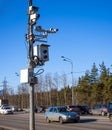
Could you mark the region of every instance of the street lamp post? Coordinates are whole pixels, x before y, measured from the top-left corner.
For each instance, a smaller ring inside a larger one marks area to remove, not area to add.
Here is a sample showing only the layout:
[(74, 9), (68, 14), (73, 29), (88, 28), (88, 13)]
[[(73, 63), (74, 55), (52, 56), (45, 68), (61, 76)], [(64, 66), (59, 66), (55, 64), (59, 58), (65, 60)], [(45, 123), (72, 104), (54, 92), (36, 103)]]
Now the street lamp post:
[(71, 90), (72, 88), (72, 106), (74, 103), (74, 96), (73, 83), (73, 64), (72, 60), (63, 56), (60, 57), (64, 60), (63, 61), (69, 62), (71, 65), (71, 73), (72, 85)]

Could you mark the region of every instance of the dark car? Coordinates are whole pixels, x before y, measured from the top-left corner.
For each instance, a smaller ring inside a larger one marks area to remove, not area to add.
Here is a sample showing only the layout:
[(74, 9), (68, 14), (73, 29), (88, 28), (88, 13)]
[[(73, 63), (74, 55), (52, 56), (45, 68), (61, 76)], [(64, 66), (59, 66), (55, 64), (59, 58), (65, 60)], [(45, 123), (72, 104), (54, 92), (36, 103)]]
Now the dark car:
[(90, 114), (90, 108), (86, 105), (68, 105), (66, 106), (69, 112), (70, 111), (77, 112), (79, 114)]
[(90, 108), (86, 105), (79, 105), (80, 110), (80, 114), (90, 114)]
[(112, 112), (109, 112), (108, 115), (108, 117), (112, 123)]
[(109, 103), (108, 105), (108, 109), (107, 118), (108, 116), (111, 122), (112, 120), (112, 103)]
[(39, 113), (44, 112), (45, 112), (46, 108), (45, 106), (38, 106), (35, 108), (35, 112)]
[(111, 114), (112, 110), (112, 102), (111, 102), (107, 105), (108, 107), (108, 112), (110, 112)]
[(80, 120), (80, 116), (75, 112), (68, 111), (65, 106), (52, 106), (54, 107), (49, 107), (45, 113), (45, 116), (46, 122), (50, 123), (52, 121), (57, 121), (61, 123), (61, 124), (65, 122), (71, 122), (71, 121), (75, 122), (79, 122)]
[(66, 107), (68, 111), (75, 112), (79, 114), (80, 114), (80, 107), (77, 105), (67, 105)]

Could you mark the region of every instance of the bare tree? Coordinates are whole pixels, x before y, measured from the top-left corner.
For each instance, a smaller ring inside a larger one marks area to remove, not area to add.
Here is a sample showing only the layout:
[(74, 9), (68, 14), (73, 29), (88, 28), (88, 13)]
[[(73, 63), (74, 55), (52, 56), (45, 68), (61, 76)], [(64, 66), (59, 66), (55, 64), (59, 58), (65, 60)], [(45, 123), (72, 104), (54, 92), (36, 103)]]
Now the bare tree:
[(25, 84), (20, 84), (22, 85), (18, 86), (18, 106), (22, 109), (25, 107), (29, 106), (29, 95), (28, 86)]
[(47, 90), (48, 96), (48, 98), (47, 96), (49, 103), (47, 104), (51, 106), (52, 104), (51, 96), (52, 82), (51, 74), (49, 73), (45, 75), (45, 85)]
[(56, 95), (57, 103), (57, 107), (59, 104), (59, 97), (58, 93), (59, 87), (59, 77), (58, 73), (56, 73), (54, 74), (53, 83), (54, 88), (55, 87), (56, 91)]
[(61, 80), (62, 78), (62, 84), (64, 88), (64, 103), (66, 106), (67, 102), (67, 95), (66, 91), (67, 81), (67, 77), (65, 73), (63, 74)]
[(35, 104), (38, 105), (43, 105), (44, 103), (43, 104), (44, 100), (43, 93), (44, 93), (43, 84), (44, 83), (42, 75), (41, 75), (39, 76), (38, 77), (38, 84), (35, 85)]

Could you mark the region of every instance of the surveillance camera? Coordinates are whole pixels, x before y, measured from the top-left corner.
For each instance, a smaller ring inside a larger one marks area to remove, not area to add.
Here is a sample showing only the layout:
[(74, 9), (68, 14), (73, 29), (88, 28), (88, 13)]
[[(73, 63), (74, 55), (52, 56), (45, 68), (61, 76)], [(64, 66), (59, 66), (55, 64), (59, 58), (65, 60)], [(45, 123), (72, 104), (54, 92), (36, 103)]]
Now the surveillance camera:
[(59, 29), (50, 28), (50, 32), (52, 33), (56, 33), (58, 30)]
[(59, 29), (54, 29), (54, 32), (57, 32), (58, 30)]
[(35, 19), (36, 21), (37, 15), (36, 14), (32, 14), (31, 16), (30, 14), (30, 20), (31, 20)]
[(54, 29), (52, 28), (50, 28), (50, 31), (54, 31)]
[(33, 6), (29, 6), (28, 14), (32, 14), (37, 12), (39, 8), (40, 7)]
[(42, 29), (42, 27), (40, 26), (38, 26), (36, 27), (35, 28), (36, 31), (41, 31)]
[(58, 29), (56, 29), (56, 32), (60, 30)]

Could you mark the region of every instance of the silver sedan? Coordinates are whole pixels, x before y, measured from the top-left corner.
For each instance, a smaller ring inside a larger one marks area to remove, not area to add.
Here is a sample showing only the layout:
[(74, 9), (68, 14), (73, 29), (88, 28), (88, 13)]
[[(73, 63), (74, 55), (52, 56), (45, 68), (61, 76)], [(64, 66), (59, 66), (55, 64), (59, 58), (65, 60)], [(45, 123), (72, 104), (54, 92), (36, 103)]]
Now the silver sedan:
[(70, 121), (75, 122), (79, 122), (80, 121), (80, 117), (76, 112), (72, 112), (68, 111), (67, 110), (65, 106), (55, 106), (53, 107), (49, 107), (47, 111), (45, 113), (45, 118), (48, 123), (50, 123), (52, 121), (57, 121), (61, 123), (61, 124), (65, 122), (72, 122)]

